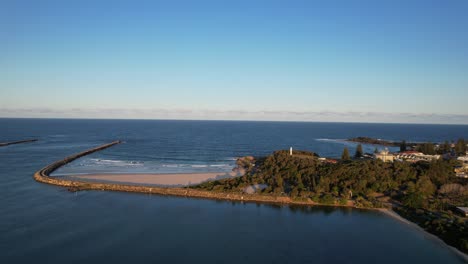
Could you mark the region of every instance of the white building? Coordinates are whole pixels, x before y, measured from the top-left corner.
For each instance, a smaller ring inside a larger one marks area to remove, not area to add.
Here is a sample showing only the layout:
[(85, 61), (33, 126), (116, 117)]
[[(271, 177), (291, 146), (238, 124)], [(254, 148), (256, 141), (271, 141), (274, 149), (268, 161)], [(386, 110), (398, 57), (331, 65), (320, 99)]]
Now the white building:
[(468, 163), (468, 155), (464, 156), (462, 156), (457, 158), (457, 160), (462, 161), (464, 163)]
[(389, 152), (387, 148), (385, 148), (385, 149), (379, 152), (374, 154), (374, 157), (377, 159), (379, 159), (385, 162), (393, 162), (394, 160), (394, 156), (393, 154)]
[(430, 161), (440, 159), (441, 156), (439, 155), (427, 155), (417, 151), (404, 151), (406, 152), (401, 152), (396, 154), (395, 157), (395, 159), (412, 162), (423, 161)]
[(462, 163), (462, 168), (464, 171), (467, 178), (468, 176), (468, 174), (465, 173), (468, 172), (468, 155), (464, 156), (462, 156), (457, 158), (457, 160), (461, 161), (463, 164)]

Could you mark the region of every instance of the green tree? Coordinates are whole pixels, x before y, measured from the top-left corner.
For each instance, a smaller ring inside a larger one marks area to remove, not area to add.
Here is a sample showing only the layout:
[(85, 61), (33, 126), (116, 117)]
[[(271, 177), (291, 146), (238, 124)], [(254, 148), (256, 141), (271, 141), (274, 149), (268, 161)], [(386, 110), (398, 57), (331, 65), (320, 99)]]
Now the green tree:
[(360, 144), (358, 144), (356, 150), (355, 154), (355, 158), (361, 158), (363, 156), (363, 152), (362, 145)]
[(335, 199), (332, 195), (327, 193), (327, 194), (324, 195), (324, 196), (320, 198), (320, 202), (324, 204), (334, 204), (335, 200)]
[(424, 198), (422, 194), (418, 192), (412, 192), (405, 196), (402, 201), (405, 206), (416, 209), (425, 207), (424, 206)]
[(297, 187), (296, 187), (294, 188), (293, 188), (290, 194), (291, 197), (294, 198), (298, 197), (299, 195), (299, 191)]
[(379, 152), (377, 147), (375, 147), (374, 152), (374, 153), (378, 153)]
[(450, 153), (451, 149), (451, 147), (448, 141), (445, 141), (439, 148), (439, 154), (443, 154)]
[(423, 153), (428, 155), (432, 155), (436, 154), (435, 147), (433, 143), (423, 143), (419, 145), (418, 144), (417, 150)]
[(400, 152), (403, 152), (407, 150), (407, 145), (405, 140), (403, 140), (400, 145)]
[(416, 184), (416, 188), (418, 191), (419, 192), (426, 197), (433, 195), (436, 189), (435, 185), (431, 182), (430, 178), (426, 176), (420, 178), (419, 179)]
[(341, 156), (341, 159), (344, 160), (349, 160), (350, 158), (349, 152), (348, 148), (345, 147)]
[(283, 185), (284, 181), (282, 177), (279, 175), (278, 174), (275, 178), (276, 188), (275, 187), (275, 192), (279, 193), (284, 191), (284, 189)]
[(455, 145), (455, 151), (457, 154), (458, 155), (464, 155), (467, 149), (465, 140), (460, 138), (461, 139), (458, 139)]

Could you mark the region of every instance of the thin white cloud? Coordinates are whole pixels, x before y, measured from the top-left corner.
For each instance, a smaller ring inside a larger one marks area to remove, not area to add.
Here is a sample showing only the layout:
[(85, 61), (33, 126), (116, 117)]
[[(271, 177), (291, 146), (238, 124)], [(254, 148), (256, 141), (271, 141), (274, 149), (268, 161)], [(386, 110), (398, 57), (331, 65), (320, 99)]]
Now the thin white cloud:
[(468, 124), (468, 114), (447, 114), (425, 113), (400, 113), (378, 112), (361, 112), (353, 111), (345, 112), (323, 111), (268, 111), (222, 110), (207, 109), (201, 110), (155, 108), (151, 109), (102, 108), (88, 109), (76, 108), (64, 109), (42, 108), (0, 108), (0, 117), (14, 118), (18, 117), (25, 118), (95, 118), (126, 119), (195, 119), (218, 120), (253, 120), (276, 121), (308, 121), (331, 122), (368, 122), (391, 123), (424, 123), (447, 124)]

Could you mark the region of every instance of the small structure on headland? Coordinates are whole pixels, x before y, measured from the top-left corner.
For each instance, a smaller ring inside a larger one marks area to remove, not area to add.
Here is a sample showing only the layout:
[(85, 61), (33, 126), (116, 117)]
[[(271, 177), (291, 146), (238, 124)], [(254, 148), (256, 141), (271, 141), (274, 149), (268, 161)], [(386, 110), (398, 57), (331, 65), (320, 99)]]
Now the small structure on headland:
[(293, 154), (293, 150), (291, 146), (290, 148), (290, 156), (294, 155)]

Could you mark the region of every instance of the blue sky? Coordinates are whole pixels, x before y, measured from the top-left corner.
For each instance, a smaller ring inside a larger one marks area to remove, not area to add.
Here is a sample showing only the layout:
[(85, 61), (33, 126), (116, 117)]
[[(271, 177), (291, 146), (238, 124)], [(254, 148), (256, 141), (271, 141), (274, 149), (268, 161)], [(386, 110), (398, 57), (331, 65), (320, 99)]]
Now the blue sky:
[(152, 118), (329, 121), (366, 122), (457, 123), (468, 124), (468, 1), (455, 1), (285, 1), (20, 1), (1, 1), (0, 8), (0, 117)]

